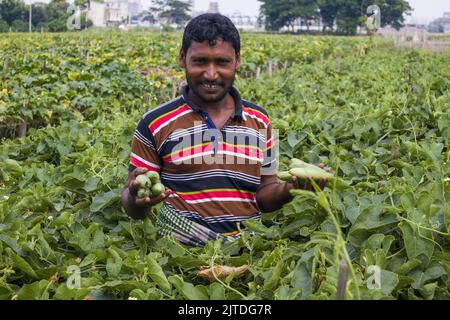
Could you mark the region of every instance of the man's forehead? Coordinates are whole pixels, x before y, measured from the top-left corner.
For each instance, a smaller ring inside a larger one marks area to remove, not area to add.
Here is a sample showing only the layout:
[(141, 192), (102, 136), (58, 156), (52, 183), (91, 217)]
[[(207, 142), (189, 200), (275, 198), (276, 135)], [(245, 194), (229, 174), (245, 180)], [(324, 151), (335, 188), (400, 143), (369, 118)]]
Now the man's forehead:
[(192, 41), (190, 46), (188, 49), (189, 52), (192, 48), (192, 51), (206, 50), (215, 49), (231, 50), (234, 55), (234, 49), (233, 45), (229, 42), (225, 41), (221, 38), (216, 38), (218, 39), (210, 40), (206, 40), (202, 42), (194, 41)]

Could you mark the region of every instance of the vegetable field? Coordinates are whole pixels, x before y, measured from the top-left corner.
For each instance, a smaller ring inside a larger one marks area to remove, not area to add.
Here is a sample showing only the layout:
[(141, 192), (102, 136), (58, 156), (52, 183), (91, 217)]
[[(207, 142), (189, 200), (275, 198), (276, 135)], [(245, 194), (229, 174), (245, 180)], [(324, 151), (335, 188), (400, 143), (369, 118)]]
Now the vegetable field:
[[(210, 242), (203, 248), (186, 247), (169, 238), (157, 238), (155, 224), (158, 208), (144, 221), (129, 220), (120, 205), (120, 195), (126, 180), (131, 138), (142, 114), (177, 95), (185, 74), (177, 67), (177, 56), (181, 40), (179, 35), (136, 32), (123, 33), (106, 32), (73, 34), (6, 34), (0, 41), (0, 299), (337, 299), (339, 279), (345, 285), (345, 299), (450, 299), (450, 63), (450, 52), (435, 53), (406, 49), (395, 49), (391, 42), (377, 37), (307, 37), (272, 35), (243, 35), (242, 68), (235, 84), (243, 96), (268, 110), (273, 124), (279, 133), (279, 171), (287, 171), (292, 157), (311, 163), (324, 163), (347, 185), (343, 188), (329, 187), (318, 193), (296, 191), (294, 201), (275, 213), (263, 214), (262, 222), (248, 222), (245, 227), (259, 234), (253, 237), (246, 233), (234, 243)], [(200, 277), (197, 272), (215, 264), (241, 268), (238, 275)]]

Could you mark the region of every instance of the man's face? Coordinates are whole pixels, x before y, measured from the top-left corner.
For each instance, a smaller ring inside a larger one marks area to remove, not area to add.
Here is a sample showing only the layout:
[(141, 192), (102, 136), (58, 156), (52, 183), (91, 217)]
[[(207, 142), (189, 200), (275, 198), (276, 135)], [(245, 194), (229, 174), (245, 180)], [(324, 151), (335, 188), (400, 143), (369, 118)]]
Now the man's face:
[(195, 95), (202, 101), (206, 103), (213, 103), (222, 100), (228, 92), (234, 81), (235, 75), (240, 66), (240, 55), (236, 54), (232, 44), (221, 39), (217, 39), (212, 46), (208, 41), (202, 42), (192, 42), (186, 54), (180, 50), (180, 66), (185, 69), (187, 83)]

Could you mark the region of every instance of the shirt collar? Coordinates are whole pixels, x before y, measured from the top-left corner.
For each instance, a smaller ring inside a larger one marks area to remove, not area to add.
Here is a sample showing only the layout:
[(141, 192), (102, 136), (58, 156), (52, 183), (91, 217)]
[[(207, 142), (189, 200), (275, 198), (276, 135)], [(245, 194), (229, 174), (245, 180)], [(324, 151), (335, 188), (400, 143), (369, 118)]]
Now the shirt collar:
[[(239, 119), (244, 120), (243, 111), (243, 103), (240, 95), (237, 89), (233, 86), (232, 86), (229, 91), (229, 92), (233, 98), (235, 103), (235, 111), (233, 117)], [(188, 95), (189, 89), (190, 89), (188, 85), (185, 85), (182, 90), (182, 97), (184, 100), (189, 106), (192, 109), (196, 112), (198, 112), (202, 111), (202, 110), (199, 105), (198, 105), (190, 99), (189, 99)]]

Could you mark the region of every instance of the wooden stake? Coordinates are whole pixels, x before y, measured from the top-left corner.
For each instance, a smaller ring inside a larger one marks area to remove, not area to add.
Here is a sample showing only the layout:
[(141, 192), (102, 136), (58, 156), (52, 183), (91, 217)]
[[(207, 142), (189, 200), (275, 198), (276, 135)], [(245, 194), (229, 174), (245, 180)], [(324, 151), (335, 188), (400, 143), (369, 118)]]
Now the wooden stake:
[(149, 105), (149, 95), (148, 93), (144, 93), (143, 99), (145, 104), (148, 105)]
[(26, 135), (27, 131), (27, 123), (28, 122), (24, 121), (18, 125), (18, 132), (19, 130), (18, 134), (19, 138), (23, 139)]
[(8, 70), (9, 64), (9, 58), (7, 55), (4, 60), (3, 67), (3, 74), (2, 76), (3, 80), (6, 79), (6, 75)]

